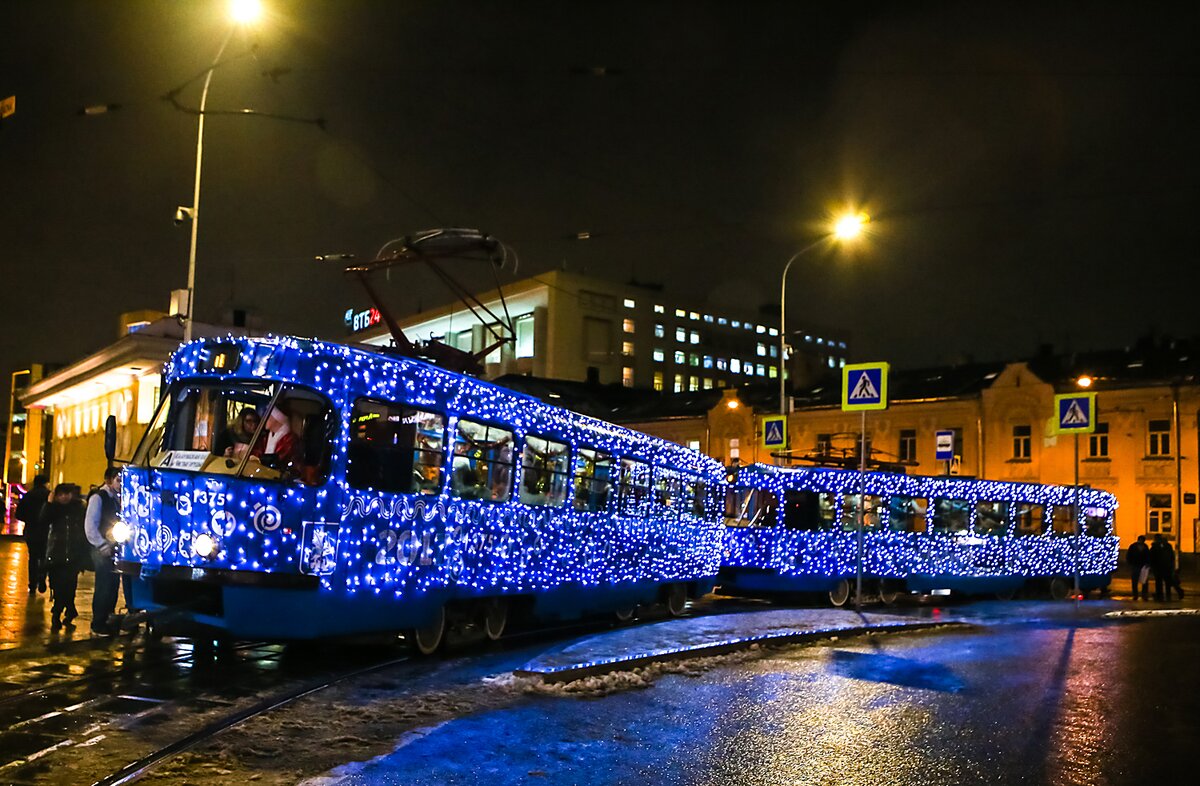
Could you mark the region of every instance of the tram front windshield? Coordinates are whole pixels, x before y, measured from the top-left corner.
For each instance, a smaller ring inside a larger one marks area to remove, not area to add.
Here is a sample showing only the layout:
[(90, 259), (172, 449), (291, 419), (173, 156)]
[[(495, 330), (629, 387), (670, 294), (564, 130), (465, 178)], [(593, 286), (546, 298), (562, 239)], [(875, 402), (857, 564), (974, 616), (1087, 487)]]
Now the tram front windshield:
[(176, 382), (164, 399), (130, 463), (137, 466), (249, 477), (264, 480), (297, 481), (312, 485), (320, 484), (328, 474), (331, 446), (332, 411), (328, 401), (313, 392), (277, 383), (237, 382)]

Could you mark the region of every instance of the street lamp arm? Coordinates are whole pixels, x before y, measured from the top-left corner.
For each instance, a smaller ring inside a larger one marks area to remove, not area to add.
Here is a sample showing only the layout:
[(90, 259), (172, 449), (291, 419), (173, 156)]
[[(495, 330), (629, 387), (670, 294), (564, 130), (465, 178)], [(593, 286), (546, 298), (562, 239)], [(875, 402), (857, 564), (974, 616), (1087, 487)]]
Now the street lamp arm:
[(780, 325), (779, 329), (780, 337), (779, 360), (779, 411), (781, 415), (787, 415), (786, 398), (786, 370), (787, 366), (786, 349), (787, 345), (785, 324), (786, 318), (786, 285), (787, 275), (793, 263), (802, 256), (826, 242), (829, 237), (823, 236), (797, 251), (789, 258), (784, 267), (781, 275), (780, 298)]

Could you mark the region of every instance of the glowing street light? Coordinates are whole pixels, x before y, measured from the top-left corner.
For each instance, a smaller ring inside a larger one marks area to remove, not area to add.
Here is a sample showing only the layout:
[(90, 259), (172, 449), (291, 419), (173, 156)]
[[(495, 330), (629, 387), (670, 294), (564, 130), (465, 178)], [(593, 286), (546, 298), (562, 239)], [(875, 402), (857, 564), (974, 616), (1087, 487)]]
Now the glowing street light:
[(237, 28), (257, 21), (262, 16), (262, 7), (258, 0), (231, 0), (229, 7), (231, 24), (206, 74), (199, 104), (194, 188), (192, 206), (177, 209), (177, 218), (190, 219), (191, 227), (188, 268), (187, 297), (187, 309), (184, 333), (184, 342), (192, 339), (195, 308), (194, 302), (196, 253), (200, 212), (201, 181), (206, 103), (213, 72), (218, 67), (227, 46)]
[(785, 323), (786, 315), (786, 278), (791, 265), (799, 258), (818, 246), (830, 241), (847, 242), (860, 236), (871, 219), (865, 212), (857, 212), (844, 215), (833, 222), (831, 231), (795, 253), (786, 263), (781, 276), (780, 301), (780, 323), (779, 328), (780, 340), (779, 363), (779, 411), (781, 415), (787, 415), (786, 398), (786, 351), (787, 347)]

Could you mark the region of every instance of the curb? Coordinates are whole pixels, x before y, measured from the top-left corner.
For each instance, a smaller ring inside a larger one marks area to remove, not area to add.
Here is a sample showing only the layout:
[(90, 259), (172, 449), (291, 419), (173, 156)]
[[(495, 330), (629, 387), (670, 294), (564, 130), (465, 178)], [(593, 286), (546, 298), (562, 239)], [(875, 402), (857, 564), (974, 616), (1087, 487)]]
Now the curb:
[(624, 658), (557, 668), (541, 669), (517, 668), (512, 673), (520, 677), (540, 678), (544, 684), (556, 684), (644, 666), (655, 663), (714, 656), (751, 648), (757, 645), (807, 642), (834, 637), (862, 635), (873, 632), (895, 632), (924, 630), (936, 628), (971, 628), (972, 624), (956, 621), (920, 621), (889, 623), (817, 630), (796, 630), (704, 644)]

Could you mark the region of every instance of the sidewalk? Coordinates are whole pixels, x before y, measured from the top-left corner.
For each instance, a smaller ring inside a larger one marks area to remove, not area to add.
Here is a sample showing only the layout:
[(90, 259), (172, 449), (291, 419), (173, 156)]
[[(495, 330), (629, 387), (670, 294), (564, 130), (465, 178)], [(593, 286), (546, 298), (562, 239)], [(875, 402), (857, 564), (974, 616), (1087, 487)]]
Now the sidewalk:
[(27, 554), (25, 542), (21, 538), (3, 537), (0, 541), (0, 563), (3, 567), (3, 583), (0, 587), (0, 651), (11, 650), (26, 646), (44, 647), (48, 642), (88, 639), (90, 635), (91, 609), (94, 580), (94, 574), (89, 571), (80, 574), (75, 604), (80, 616), (74, 621), (75, 627), (56, 632), (50, 631), (50, 612), (52, 605), (49, 587), (45, 593), (29, 594), (28, 589)]
[(518, 675), (538, 678), (547, 683), (564, 682), (667, 660), (717, 655), (768, 643), (794, 642), (877, 631), (890, 632), (948, 626), (965, 626), (962, 622), (922, 619), (897, 615), (838, 609), (774, 609), (676, 619), (613, 631), (582, 639), (548, 651), (513, 672)]

